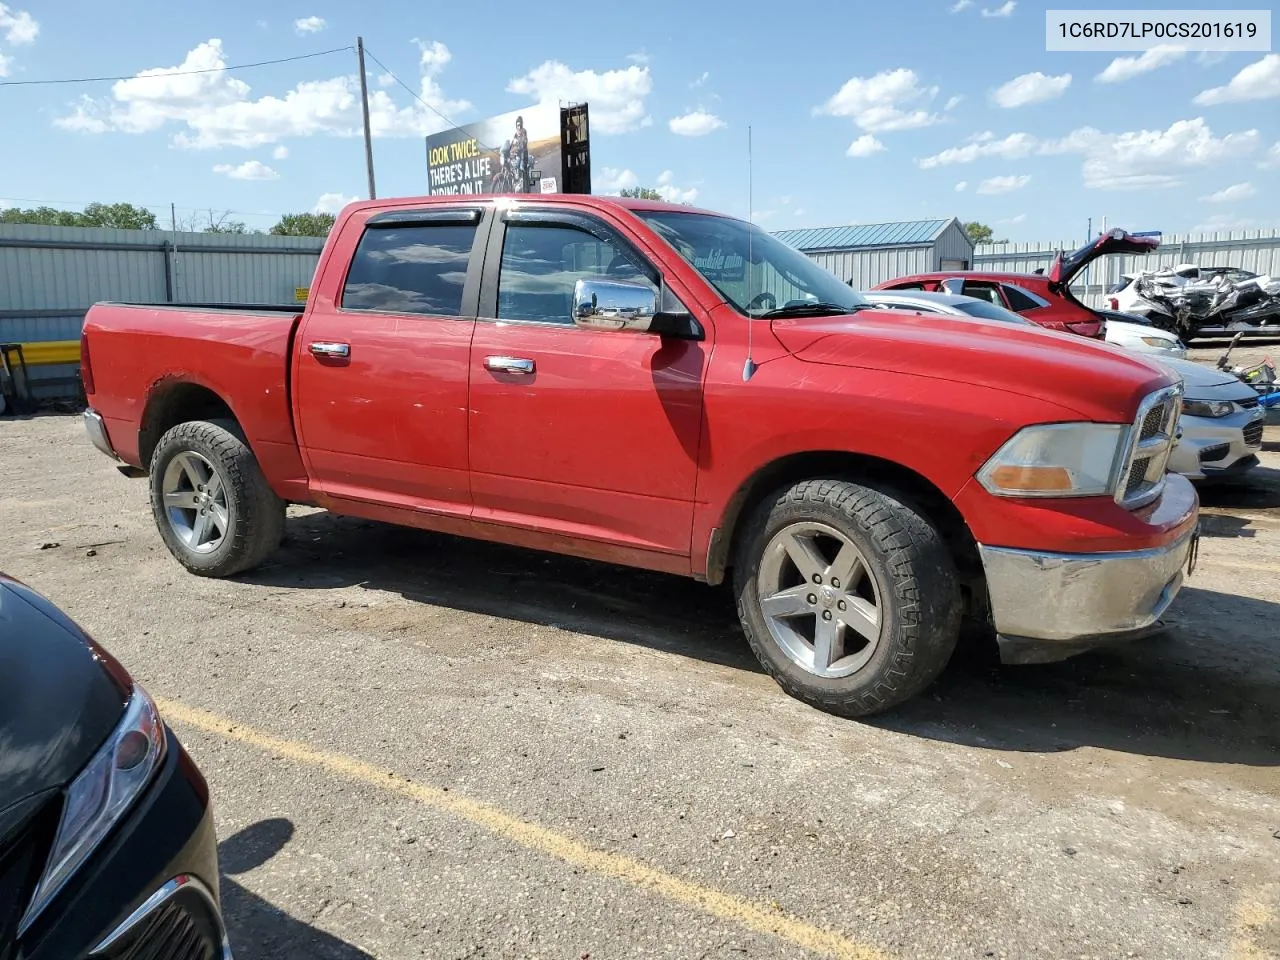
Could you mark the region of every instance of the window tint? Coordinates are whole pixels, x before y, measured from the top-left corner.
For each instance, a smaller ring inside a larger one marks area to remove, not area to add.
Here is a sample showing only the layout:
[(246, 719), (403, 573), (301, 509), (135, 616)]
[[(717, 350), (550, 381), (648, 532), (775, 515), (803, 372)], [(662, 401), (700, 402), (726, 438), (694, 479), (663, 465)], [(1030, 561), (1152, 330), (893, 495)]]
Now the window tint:
[(476, 230), (475, 224), (427, 224), (401, 227), (366, 229), (356, 250), (343, 292), (342, 307), (349, 309), (455, 317), (461, 314), (463, 289)]
[(887, 289), (898, 290), (925, 290), (925, 285), (920, 282), (908, 282), (906, 283), (892, 285)]
[(962, 289), (963, 295), (985, 300), (996, 305), (1002, 305), (1002, 301), (994, 284), (969, 281), (964, 281)]
[(638, 265), (634, 255), (620, 245), (604, 241), (579, 229), (562, 225), (512, 223), (507, 226), (500, 269), (497, 312), (499, 319), (572, 324), (572, 296), (577, 279), (596, 277), (642, 283), (657, 291), (657, 285), (649, 275), (649, 268)]
[(1019, 312), (1035, 309), (1046, 306), (1045, 302), (1041, 301), (1017, 287), (1005, 284), (1004, 293), (1008, 301), (1010, 309)]

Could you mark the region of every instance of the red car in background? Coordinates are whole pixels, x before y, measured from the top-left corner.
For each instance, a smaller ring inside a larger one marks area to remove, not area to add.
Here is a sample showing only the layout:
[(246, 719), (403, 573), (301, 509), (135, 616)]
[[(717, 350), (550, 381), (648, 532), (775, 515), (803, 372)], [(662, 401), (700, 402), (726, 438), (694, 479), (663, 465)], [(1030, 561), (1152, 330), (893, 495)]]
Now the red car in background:
[(1159, 237), (1132, 235), (1117, 227), (1065, 257), (1059, 252), (1047, 273), (1028, 274), (972, 271), (927, 273), (899, 278), (876, 285), (875, 290), (914, 290), (937, 291), (984, 299), (1015, 312), (1048, 329), (1101, 339), (1105, 336), (1104, 319), (1080, 302), (1070, 289), (1071, 282), (1090, 262), (1105, 255), (1123, 253), (1145, 255), (1159, 246)]

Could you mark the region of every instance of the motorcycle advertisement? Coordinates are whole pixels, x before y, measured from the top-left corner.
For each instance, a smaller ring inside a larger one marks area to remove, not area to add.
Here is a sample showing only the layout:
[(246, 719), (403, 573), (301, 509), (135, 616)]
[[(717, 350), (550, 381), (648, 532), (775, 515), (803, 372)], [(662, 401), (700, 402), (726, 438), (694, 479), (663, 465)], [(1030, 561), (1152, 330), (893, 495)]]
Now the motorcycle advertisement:
[(430, 195), (518, 193), (555, 193), (563, 191), (562, 170), (563, 162), (559, 108), (554, 104), (541, 104), (445, 131), (426, 138)]

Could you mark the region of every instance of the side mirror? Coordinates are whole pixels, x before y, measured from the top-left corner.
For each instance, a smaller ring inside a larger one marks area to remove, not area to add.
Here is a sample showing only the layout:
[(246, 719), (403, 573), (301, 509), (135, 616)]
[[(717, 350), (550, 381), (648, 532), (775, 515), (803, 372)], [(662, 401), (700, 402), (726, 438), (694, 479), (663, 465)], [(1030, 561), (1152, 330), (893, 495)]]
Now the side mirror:
[(602, 279), (580, 279), (575, 283), (573, 299), (572, 320), (579, 327), (598, 330), (649, 332), (658, 312), (658, 300), (656, 292), (646, 284)]

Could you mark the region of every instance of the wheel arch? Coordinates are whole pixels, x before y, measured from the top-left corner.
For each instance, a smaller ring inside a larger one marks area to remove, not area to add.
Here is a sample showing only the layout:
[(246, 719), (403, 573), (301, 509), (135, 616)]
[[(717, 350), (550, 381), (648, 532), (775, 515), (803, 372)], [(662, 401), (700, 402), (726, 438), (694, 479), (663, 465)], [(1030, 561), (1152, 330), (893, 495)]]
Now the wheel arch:
[(962, 515), (951, 500), (929, 478), (901, 464), (871, 455), (840, 451), (812, 451), (784, 456), (762, 467), (743, 482), (730, 499), (709, 542), (705, 578), (708, 583), (718, 584), (724, 581), (748, 520), (760, 505), (783, 490), (802, 481), (821, 478), (844, 480), (863, 484), (894, 494), (934, 523), (947, 544), (959, 575), (967, 616), (985, 619), (988, 602), (984, 572), (975, 539)]
[(196, 420), (228, 419), (239, 425), (240, 421), (231, 406), (219, 393), (199, 382), (182, 379), (170, 379), (155, 384), (149, 394), (139, 428), (138, 447), (140, 462), (144, 469), (148, 467), (153, 453), (161, 437), (171, 428), (181, 423)]

